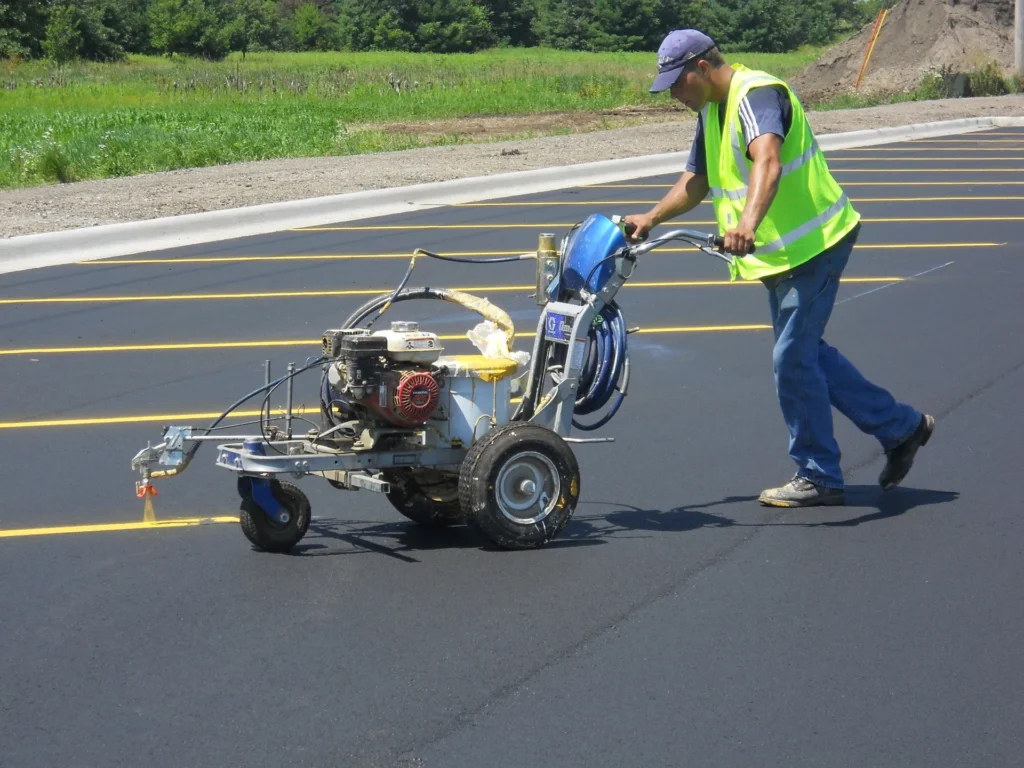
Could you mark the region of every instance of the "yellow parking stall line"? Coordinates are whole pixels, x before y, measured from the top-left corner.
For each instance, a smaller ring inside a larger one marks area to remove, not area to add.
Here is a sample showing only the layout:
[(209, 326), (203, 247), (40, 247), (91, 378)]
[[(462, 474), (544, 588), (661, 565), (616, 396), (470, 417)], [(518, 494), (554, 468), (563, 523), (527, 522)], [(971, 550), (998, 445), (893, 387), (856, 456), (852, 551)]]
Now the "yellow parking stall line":
[[(106, 260), (79, 262), (75, 263), (80, 265), (125, 264), (139, 265), (188, 263), (217, 263), (275, 261), (297, 261), (344, 260), (350, 258), (377, 258), (377, 255), (356, 255), (338, 254), (327, 256), (319, 254), (312, 255), (278, 255), (219, 257), (195, 257)], [(978, 242), (980, 243), (942, 243), (857, 245), (858, 249), (890, 249), (992, 247), (1004, 246), (1005, 243)], [(522, 251), (482, 251), (478, 252), (443, 252), (444, 256), (485, 257), (519, 255)], [(651, 252), (648, 256), (667, 253), (695, 252), (696, 247), (664, 247)], [(379, 258), (398, 258), (411, 259), (411, 253), (404, 254), (383, 254)]]
[[(24, 429), (93, 426), (105, 426), (144, 423), (174, 423), (216, 419), (222, 415), (223, 411), (211, 412), (204, 412), (173, 414), (141, 414), (121, 416), (80, 418), (72, 419), (31, 420), (0, 422), (0, 429)], [(262, 412), (258, 410), (237, 410), (231, 413), (231, 418), (259, 418)], [(306, 412), (304, 407), (298, 406), (293, 409), (293, 416), (302, 416)], [(319, 413), (319, 407), (309, 409), (309, 413)]]
[(0, 539), (22, 537), (63, 535), (125, 531), (169, 529), (187, 527), (196, 527), (211, 524), (239, 523), (238, 516), (216, 516), (218, 517), (169, 519), (163, 521), (77, 525), (15, 529), (0, 529)]
[[(532, 224), (518, 223), (488, 224), (465, 224), (431, 225), (389, 225), (367, 226), (363, 225), (341, 226), (331, 226), (296, 228), (289, 230), (295, 232), (357, 231), (404, 231), (427, 230), (501, 229), (530, 229), (553, 228), (569, 228), (576, 225), (572, 223), (540, 223)], [(689, 223), (696, 225), (710, 225), (715, 223), (701, 221)]]
[[(0, 356), (14, 356), (68, 354), (86, 354), (130, 352), (206, 350), (215, 349), (319, 346), (321, 339), (305, 339), (227, 341), (223, 342), (181, 342), (161, 344), (103, 345), (68, 347), (37, 347), (10, 349), (0, 349)], [(703, 325), (642, 328), (638, 333), (685, 333), (760, 330), (769, 327), (760, 325)], [(441, 341), (467, 341), (466, 335), (438, 335)], [(535, 333), (530, 331), (516, 333), (516, 338), (533, 338)], [(870, 282), (891, 282), (901, 278), (872, 278)], [(215, 418), (218, 414), (214, 414), (209, 418)]]
[[(913, 147), (909, 146), (897, 147), (876, 147), (867, 148), (853, 148), (838, 150), (835, 152), (858, 153), (883, 152), (952, 152), (957, 151), (980, 152), (1006, 152), (1012, 148), (1006, 147), (975, 147), (971, 146), (965, 147)], [(836, 154), (832, 153), (828, 153), (828, 158), (835, 158)], [(1020, 147), (1024, 150), (1024, 144)]]
[[(452, 207), (471, 208), (480, 208), (570, 206), (592, 206), (601, 205), (608, 206), (651, 205), (658, 203), (657, 200), (584, 201), (514, 202), (484, 203), (470, 203), (453, 205)], [(967, 201), (1024, 201), (1024, 196), (974, 196), (958, 197), (896, 197), (874, 198), (851, 198), (851, 202), (856, 203), (928, 202)], [(700, 205), (712, 205), (712, 200), (703, 200)]]
[[(902, 173), (1010, 173), (1024, 172), (1024, 168), (873, 168), (869, 169), (859, 168), (833, 168), (829, 170), (839, 173), (879, 173), (883, 174)], [(985, 158), (994, 161), (1003, 158)], [(1007, 158), (1011, 159), (1023, 159), (1021, 158)], [(958, 182), (966, 184), (968, 182)], [(898, 158), (890, 158), (894, 160)]]
[[(921, 180), (922, 181), (870, 182), (843, 182), (841, 186), (907, 186), (911, 187), (924, 186), (1015, 186), (1024, 185), (1024, 181), (943, 181)], [(674, 184), (607, 184), (603, 185), (583, 185), (578, 189), (670, 189)]]
[[(27, 304), (114, 303), (122, 302), (220, 300), (329, 297), (356, 295), (379, 295), (393, 292), (394, 288), (377, 288), (328, 291), (310, 291), (220, 294), (184, 294), (116, 296), (60, 297), (0, 298), (0, 305)], [(666, 288), (753, 285), (761, 283), (718, 280), (684, 281), (638, 282), (626, 283), (625, 288)], [(451, 289), (466, 292), (490, 292), (535, 291), (536, 285), (507, 285), (503, 286), (480, 286), (458, 287)], [(901, 279), (888, 277), (845, 278), (846, 282), (881, 282)]]
[[(512, 224), (495, 223), (491, 224), (404, 225), (312, 227), (291, 229), (294, 232), (345, 232), (368, 231), (396, 231), (475, 230), (479, 229), (492, 230), (518, 229), (545, 230), (574, 227), (575, 223), (553, 222), (525, 224), (520, 223)], [(957, 222), (972, 221), (1024, 221), (1024, 217), (938, 217), (872, 218), (865, 217), (861, 220), (866, 223), (913, 223), (943, 221)], [(686, 221), (686, 226), (718, 226), (715, 221)], [(659, 225), (664, 229), (670, 229), (674, 226), (684, 226), (682, 222), (670, 222)]]
[[(946, 162), (957, 158), (945, 157), (938, 157), (930, 158), (926, 157), (882, 156), (862, 156), (842, 157), (834, 155), (828, 155), (827, 160), (830, 169), (835, 162), (866, 162), (873, 161), (896, 162)], [(1024, 160), (1024, 155), (1016, 156), (991, 156), (970, 158), (975, 161), (989, 162), (1004, 161), (1019, 161)]]
[[(412, 252), (400, 253), (370, 254), (320, 254), (298, 255), (255, 255), (220, 257), (147, 258), (139, 259), (106, 259), (91, 261), (75, 262), (76, 265), (160, 264), (179, 263), (207, 263), (307, 261), (361, 260), (384, 259), (411, 259)], [(523, 251), (481, 251), (479, 252), (446, 252), (441, 255), (460, 257), (480, 257), (521, 255)]]
[(908, 142), (913, 145), (920, 144), (964, 144), (962, 143), (977, 145), (1019, 145), (1024, 147), (1024, 136), (1019, 139), (957, 139), (953, 138), (945, 139), (918, 139)]
[(963, 222), (997, 222), (1024, 221), (1024, 216), (1011, 216), (1001, 217), (997, 216), (987, 217), (954, 217), (926, 217), (904, 218), (863, 218), (862, 221), (869, 223), (910, 223)]

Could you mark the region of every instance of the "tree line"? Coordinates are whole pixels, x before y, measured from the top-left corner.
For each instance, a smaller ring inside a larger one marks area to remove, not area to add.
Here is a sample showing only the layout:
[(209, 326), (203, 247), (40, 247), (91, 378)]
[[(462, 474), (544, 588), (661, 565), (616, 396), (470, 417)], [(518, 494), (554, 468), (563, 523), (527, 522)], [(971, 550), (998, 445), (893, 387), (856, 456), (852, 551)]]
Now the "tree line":
[(894, 0), (0, 0), (0, 57), (48, 58), (60, 63), (79, 58), (96, 61), (117, 61), (129, 53), (190, 55), (219, 60), (231, 52), (338, 50), (389, 50), (444, 53), (476, 51), (496, 46), (532, 47), (537, 46), (586, 51), (653, 51), (668, 30), (683, 27), (702, 28), (726, 50), (785, 52), (807, 44), (827, 44), (845, 32), (868, 22), (882, 5), (892, 5)]

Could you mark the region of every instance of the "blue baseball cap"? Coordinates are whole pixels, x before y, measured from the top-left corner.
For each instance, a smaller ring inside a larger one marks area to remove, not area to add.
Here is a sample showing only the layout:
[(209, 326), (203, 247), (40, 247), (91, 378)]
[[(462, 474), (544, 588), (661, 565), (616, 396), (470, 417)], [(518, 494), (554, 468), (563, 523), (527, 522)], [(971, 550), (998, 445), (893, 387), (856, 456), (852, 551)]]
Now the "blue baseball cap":
[(704, 33), (694, 29), (674, 30), (665, 37), (658, 50), (658, 74), (650, 90), (651, 94), (668, 90), (675, 82), (687, 62), (715, 47), (714, 41)]

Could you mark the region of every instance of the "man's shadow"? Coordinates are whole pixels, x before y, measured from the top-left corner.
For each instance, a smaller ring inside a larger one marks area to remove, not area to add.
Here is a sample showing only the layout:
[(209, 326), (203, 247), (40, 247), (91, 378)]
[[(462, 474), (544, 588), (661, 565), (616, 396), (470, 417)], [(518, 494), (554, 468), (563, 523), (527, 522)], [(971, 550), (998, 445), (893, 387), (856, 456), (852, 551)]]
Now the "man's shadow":
[[(901, 487), (884, 493), (876, 486), (847, 486), (847, 505), (836, 507), (774, 508), (758, 505), (756, 496), (733, 496), (709, 503), (687, 504), (668, 510), (649, 510), (622, 504), (613, 504), (617, 509), (605, 515), (594, 515), (578, 518), (566, 528), (566, 535), (571, 538), (605, 537), (614, 534), (642, 531), (668, 533), (680, 533), (706, 528), (785, 526), (812, 527), (851, 527), (901, 516), (919, 507), (931, 507), (957, 500), (960, 492)], [(769, 520), (742, 522), (723, 514), (704, 511), (710, 508), (728, 505), (753, 505), (752, 512), (769, 512)], [(801, 516), (787, 521), (776, 519), (788, 513)], [(851, 515), (851, 510), (868, 509), (872, 511)]]
[[(801, 525), (807, 527), (854, 527), (864, 524), (897, 517), (919, 507), (930, 507), (954, 501), (960, 498), (959, 492), (903, 487), (884, 492), (877, 486), (848, 486), (846, 509), (855, 508), (875, 509), (873, 511), (843, 519), (826, 519), (816, 522), (806, 521), (798, 523), (776, 523), (780, 525)], [(832, 510), (841, 510), (845, 508), (839, 507)]]

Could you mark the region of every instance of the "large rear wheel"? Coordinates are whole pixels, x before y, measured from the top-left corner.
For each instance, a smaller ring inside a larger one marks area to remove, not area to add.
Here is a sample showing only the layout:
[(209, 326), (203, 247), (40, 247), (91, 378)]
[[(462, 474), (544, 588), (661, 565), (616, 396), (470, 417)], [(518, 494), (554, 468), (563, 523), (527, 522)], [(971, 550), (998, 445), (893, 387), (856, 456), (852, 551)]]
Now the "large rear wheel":
[(527, 422), (513, 422), (491, 430), (472, 447), (462, 465), (459, 483), (459, 495), (467, 517), (492, 542), (505, 549), (526, 549), (540, 547), (561, 532), (573, 516), (579, 497), (581, 481), (578, 463), (569, 445), (555, 431)]

